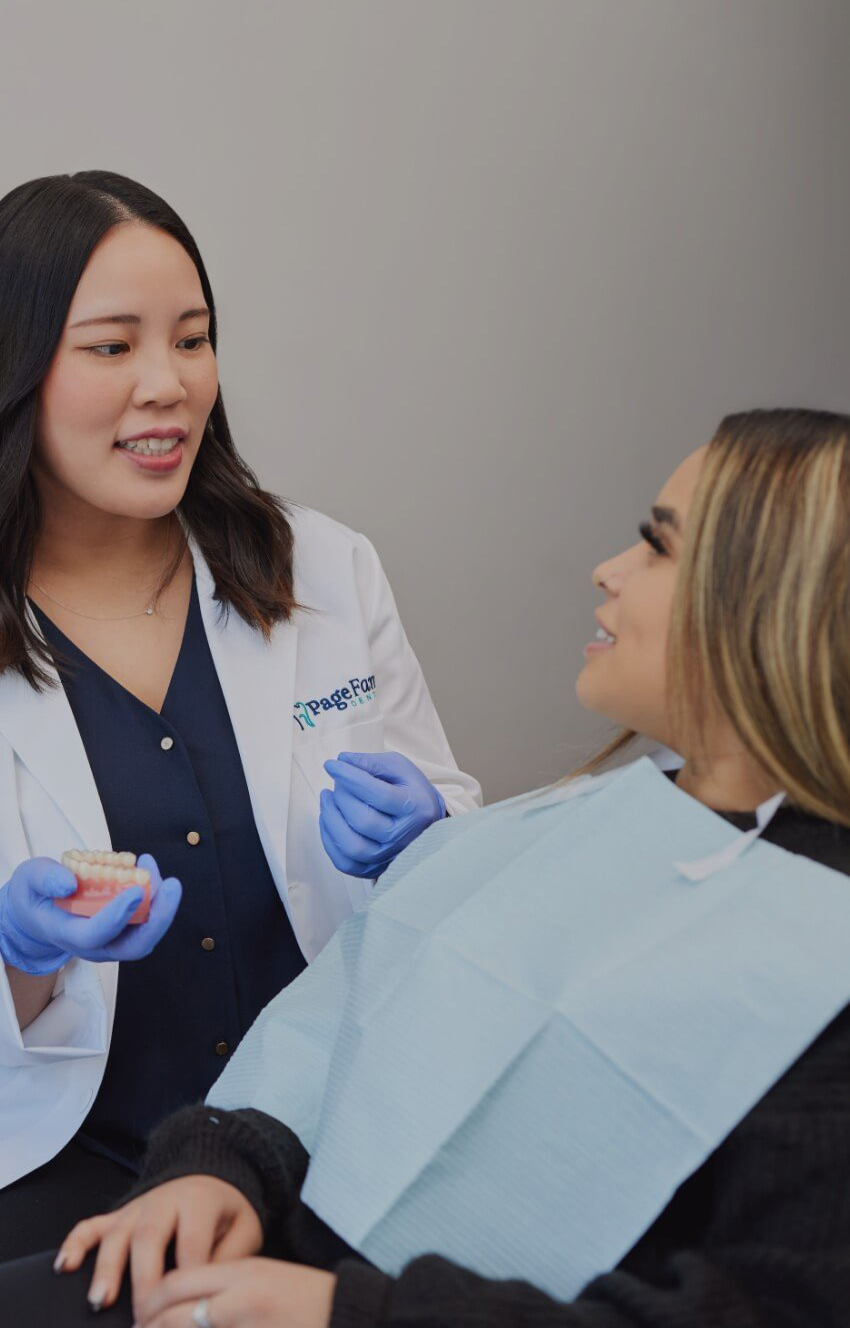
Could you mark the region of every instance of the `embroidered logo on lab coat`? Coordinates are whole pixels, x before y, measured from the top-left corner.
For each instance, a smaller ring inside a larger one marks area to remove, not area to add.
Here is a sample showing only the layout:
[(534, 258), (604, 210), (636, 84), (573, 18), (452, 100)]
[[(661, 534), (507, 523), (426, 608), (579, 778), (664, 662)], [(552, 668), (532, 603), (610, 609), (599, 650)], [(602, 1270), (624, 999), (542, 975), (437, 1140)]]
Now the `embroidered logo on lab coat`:
[(328, 695), (310, 700), (296, 702), (293, 709), (293, 717), (301, 730), (316, 728), (317, 722), (323, 713), (335, 710), (341, 711), (375, 701), (376, 679), (373, 675), (366, 678), (350, 678), (345, 686), (339, 687)]

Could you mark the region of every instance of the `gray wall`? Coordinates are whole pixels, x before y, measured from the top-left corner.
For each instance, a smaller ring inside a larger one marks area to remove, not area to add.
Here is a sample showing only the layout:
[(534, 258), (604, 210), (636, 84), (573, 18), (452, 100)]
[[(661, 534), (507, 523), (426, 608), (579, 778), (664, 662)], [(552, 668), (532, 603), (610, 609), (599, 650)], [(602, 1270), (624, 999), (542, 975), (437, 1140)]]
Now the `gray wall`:
[(850, 159), (850, 6), (840, 0), (292, 0), (146, 0), (145, 4), (0, 2), (0, 192), (36, 175), (102, 166), (137, 177), (167, 197), (197, 234), (221, 309), (220, 375), (238, 443), (267, 485), (366, 531), (378, 546), (459, 761), (481, 777), (489, 801), (538, 784), (570, 767), (607, 728), (579, 710), (572, 691), (583, 645), (593, 632), (590, 568), (627, 541), (671, 466), (709, 435), (722, 413), (752, 405), (807, 404), (848, 410)]

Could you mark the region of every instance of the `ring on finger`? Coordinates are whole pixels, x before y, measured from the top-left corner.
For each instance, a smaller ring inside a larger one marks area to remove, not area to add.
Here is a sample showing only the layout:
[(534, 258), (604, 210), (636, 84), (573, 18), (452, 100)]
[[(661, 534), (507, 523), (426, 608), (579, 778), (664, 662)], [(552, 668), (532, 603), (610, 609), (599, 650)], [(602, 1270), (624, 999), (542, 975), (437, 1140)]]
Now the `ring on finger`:
[(215, 1328), (209, 1316), (209, 1300), (205, 1298), (199, 1301), (192, 1312), (192, 1324), (197, 1328)]

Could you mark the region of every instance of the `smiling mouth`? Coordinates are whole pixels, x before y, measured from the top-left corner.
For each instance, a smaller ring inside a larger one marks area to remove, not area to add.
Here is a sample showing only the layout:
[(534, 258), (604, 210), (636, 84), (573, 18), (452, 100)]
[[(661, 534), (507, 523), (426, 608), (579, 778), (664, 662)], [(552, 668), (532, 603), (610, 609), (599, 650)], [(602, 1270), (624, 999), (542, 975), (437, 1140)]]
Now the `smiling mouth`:
[(596, 640), (606, 644), (614, 644), (616, 640), (614, 636), (601, 627), (599, 627), (596, 633)]
[(145, 438), (116, 443), (116, 447), (122, 450), (130, 451), (140, 455), (151, 456), (162, 456), (172, 451), (184, 439), (178, 435), (163, 439), (155, 438)]

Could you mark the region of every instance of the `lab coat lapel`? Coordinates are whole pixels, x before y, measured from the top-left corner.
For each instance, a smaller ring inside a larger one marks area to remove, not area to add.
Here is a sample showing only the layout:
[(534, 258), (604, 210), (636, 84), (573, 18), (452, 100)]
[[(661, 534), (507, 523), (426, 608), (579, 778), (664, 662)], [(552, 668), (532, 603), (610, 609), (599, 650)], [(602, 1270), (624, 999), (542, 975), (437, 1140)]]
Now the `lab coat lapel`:
[[(0, 678), (0, 728), (21, 761), (54, 802), (79, 835), (80, 846), (90, 849), (105, 849), (111, 847), (108, 827), (90, 765), (71, 709), (57, 673), (50, 668), (53, 685), (39, 694), (18, 673), (7, 670)], [(39, 854), (39, 845), (32, 844), (33, 853)], [(34, 617), (31, 624), (38, 630)]]
[(294, 698), (297, 643), (297, 627), (291, 622), (274, 627), (269, 642), (232, 609), (225, 619), (215, 598), (215, 582), (197, 545), (190, 541), (195, 567), (200, 606), (210, 649), (231, 719), (242, 762), (259, 836), (284, 905), (288, 908), (286, 884), (286, 844), (293, 733), (292, 706)]

